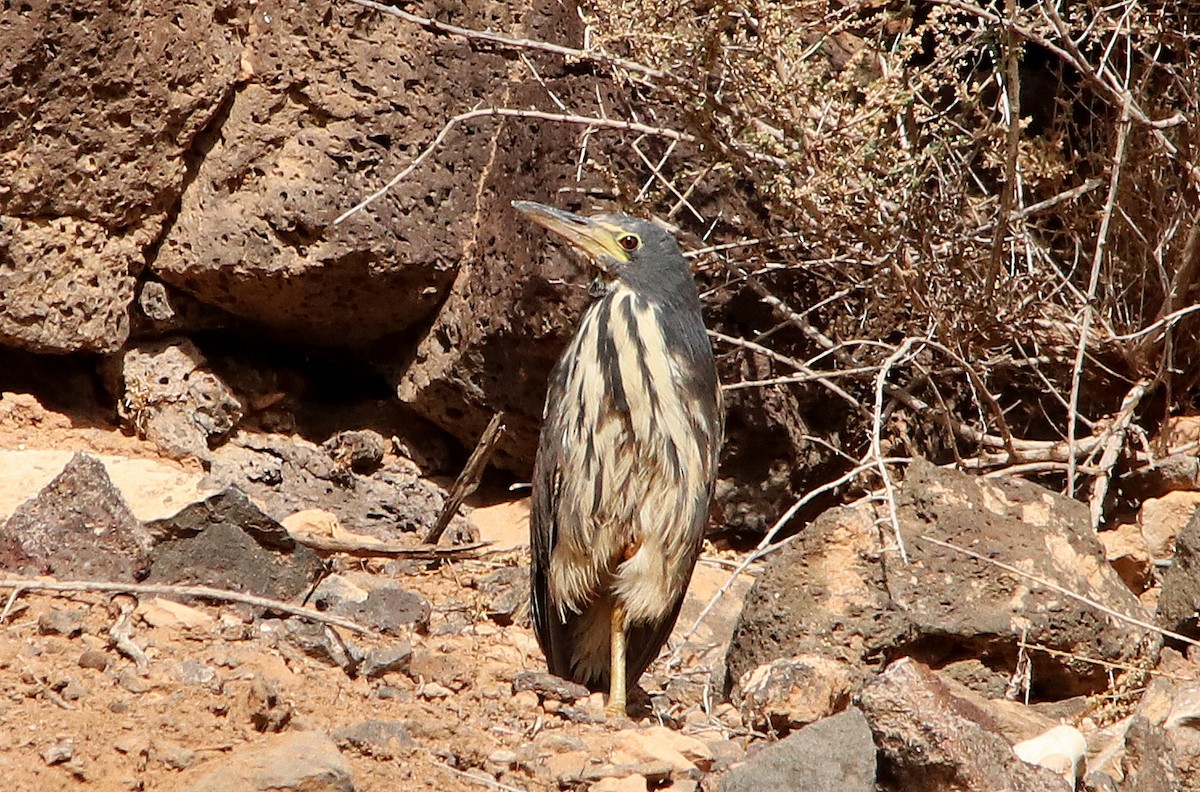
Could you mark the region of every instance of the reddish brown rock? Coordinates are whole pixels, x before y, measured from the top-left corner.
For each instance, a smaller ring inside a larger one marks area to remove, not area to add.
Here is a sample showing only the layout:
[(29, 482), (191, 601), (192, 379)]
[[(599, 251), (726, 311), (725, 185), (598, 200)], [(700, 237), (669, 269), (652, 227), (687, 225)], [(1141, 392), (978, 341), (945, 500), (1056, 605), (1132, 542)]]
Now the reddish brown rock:
[(169, 210), (183, 188), (191, 146), (216, 115), (222, 99), (235, 85), (241, 52), (237, 3), (212, 3), (178, 7), (117, 1), (113, 3), (58, 4), (29, 2), (0, 16), (0, 37), (7, 53), (0, 63), (0, 213), (0, 261), (5, 262), (0, 288), (7, 296), (0, 309), (0, 342), (40, 351), (113, 351), (125, 341), (129, 330), (127, 309), (134, 296), (134, 282)]
[(1020, 761), (1006, 740), (990, 727), (989, 716), (966, 699), (955, 696), (953, 690), (925, 666), (908, 658), (895, 663), (863, 689), (859, 699), (878, 746), (884, 774), (894, 780), (897, 788), (913, 792), (965, 792), (969, 790), (1004, 789), (1013, 792), (1070, 792), (1067, 782), (1052, 771)]
[[(1031, 653), (1033, 695), (1057, 699), (1106, 689), (1109, 678), (1102, 667), (1072, 658), (1085, 657), (1129, 664), (1154, 655), (1162, 642), (1155, 633), (1109, 617), (1061, 591), (1071, 591), (1144, 623), (1150, 617), (1109, 565), (1083, 505), (1022, 480), (989, 481), (923, 464), (913, 464), (896, 496), (897, 517), (908, 554), (907, 563), (895, 549), (887, 512), (866, 507), (827, 511), (773, 557), (753, 586), (726, 658), (730, 684), (737, 684), (749, 670), (778, 658), (809, 654), (826, 657), (848, 667), (855, 687), (871, 677), (889, 660), (907, 654), (935, 666), (974, 657), (993, 670), (1011, 676), (1021, 639), (1060, 650), (1061, 654)], [(926, 539), (952, 544), (1028, 573), (1022, 576)], [(1036, 583), (1034, 578), (1051, 582), (1061, 590)]]

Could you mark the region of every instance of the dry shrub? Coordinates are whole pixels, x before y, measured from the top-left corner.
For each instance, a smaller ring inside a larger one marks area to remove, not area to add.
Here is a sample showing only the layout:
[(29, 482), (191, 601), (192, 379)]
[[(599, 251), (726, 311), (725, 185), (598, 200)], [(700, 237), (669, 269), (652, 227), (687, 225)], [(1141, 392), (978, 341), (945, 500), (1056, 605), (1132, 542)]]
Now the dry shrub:
[[(876, 2), (871, 0), (701, 3), (597, 0), (589, 18), (592, 46), (662, 69), (666, 78), (627, 75), (632, 109), (697, 137), (685, 160), (664, 157), (657, 182), (648, 167), (608, 167), (617, 189), (696, 233), (763, 241), (705, 255), (713, 311), (730, 331), (821, 372), (864, 371), (835, 379), (850, 400), (815, 382), (733, 392), (735, 404), (748, 401), (792, 428), (791, 460), (767, 466), (794, 487), (829, 478), (828, 461), (842, 469), (869, 456), (876, 423), (884, 453), (923, 453), (976, 468), (1014, 467), (1054, 479), (1097, 471), (1104, 441), (1056, 451), (1048, 443), (1069, 437), (1110, 439), (1104, 430), (1123, 404), (1149, 432), (1167, 414), (1189, 410), (1196, 395), (1199, 320), (1176, 312), (1196, 302), (1200, 240), (1198, 133), (1200, 26), (1186, 4), (1076, 2), (1056, 12), (1052, 3)], [(742, 347), (726, 364), (725, 379), (794, 375), (796, 367)], [(889, 361), (883, 405), (874, 400), (883, 362)], [(1106, 467), (1136, 462), (1129, 444)], [(905, 338), (929, 340), (902, 349)]]

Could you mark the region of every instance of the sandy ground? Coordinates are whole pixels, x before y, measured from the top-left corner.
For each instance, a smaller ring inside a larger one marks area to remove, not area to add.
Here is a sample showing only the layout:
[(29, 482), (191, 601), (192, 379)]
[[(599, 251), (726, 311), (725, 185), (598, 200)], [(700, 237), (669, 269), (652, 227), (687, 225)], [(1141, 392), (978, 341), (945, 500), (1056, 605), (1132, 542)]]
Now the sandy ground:
[[(435, 565), (346, 560), (335, 562), (341, 575), (368, 588), (386, 581), (422, 595), (433, 605), (428, 632), (395, 637), (341, 636), (365, 649), (409, 642), (414, 652), (410, 669), (374, 679), (356, 678), (310, 657), (278, 637), (279, 619), (255, 619), (246, 606), (191, 602), (192, 608), (176, 614), (143, 595), (131, 620), (132, 639), (148, 658), (143, 669), (111, 646), (110, 631), (133, 601), (127, 595), (23, 593), (6, 604), (0, 629), (0, 769), (8, 790), (88, 789), (98, 791), (181, 788), (238, 750), (270, 739), (254, 725), (290, 714), (284, 729), (330, 732), (374, 719), (404, 724), (413, 745), (342, 746), (358, 790), (393, 790), (494, 788), (559, 789), (559, 780), (605, 764), (630, 765), (654, 753), (653, 727), (664, 723), (700, 742), (717, 758), (696, 764), (719, 767), (738, 755), (749, 739), (732, 707), (718, 704), (723, 647), (750, 579), (743, 577), (685, 641), (700, 611), (730, 578), (730, 560), (710, 554), (701, 562), (675, 635), (664, 654), (641, 681), (649, 697), (646, 714), (635, 720), (604, 719), (599, 695), (577, 705), (575, 714), (530, 692), (513, 695), (512, 680), (517, 673), (545, 669), (540, 652), (524, 620), (502, 627), (487, 616), (492, 595), (479, 590), (476, 584), (499, 569), (527, 564), (527, 507), (519, 500), (478, 509), (471, 518), (497, 550), (485, 558)], [(178, 499), (198, 470), (158, 459), (153, 448), (99, 423), (81, 426), (22, 397), (0, 400), (0, 516), (37, 491), (71, 450), (107, 455), (114, 479), (143, 519), (181, 504), (161, 502), (165, 492)], [(694, 789), (698, 772), (680, 770), (666, 788)], [(21, 464), (31, 450), (47, 451), (36, 464)]]

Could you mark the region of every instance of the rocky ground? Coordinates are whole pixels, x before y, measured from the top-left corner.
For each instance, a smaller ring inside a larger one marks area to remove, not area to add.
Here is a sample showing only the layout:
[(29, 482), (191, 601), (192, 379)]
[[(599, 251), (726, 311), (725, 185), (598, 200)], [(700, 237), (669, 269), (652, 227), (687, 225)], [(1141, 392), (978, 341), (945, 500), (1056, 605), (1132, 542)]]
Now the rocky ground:
[[(645, 679), (639, 718), (606, 721), (600, 696), (548, 678), (523, 610), (527, 520), (525, 500), (507, 500), (474, 509), (460, 529), (492, 542), (484, 556), (440, 563), (338, 558), (308, 602), (331, 613), (348, 613), (373, 629), (365, 635), (240, 604), (153, 594), (23, 592), (4, 608), (0, 669), (4, 691), (0, 759), (10, 789), (351, 789), (446, 789), (503, 785), (531, 789), (590, 783), (594, 787), (673, 782), (678, 789), (694, 788), (700, 778), (743, 758), (749, 734), (733, 706), (719, 704), (724, 646), (749, 580), (739, 581), (691, 638), (678, 644), (670, 666), (660, 662)], [(83, 427), (27, 397), (8, 394), (0, 402), (0, 515), (30, 513), (22, 504), (45, 487), (57, 497), (70, 488), (51, 484), (78, 451), (102, 459), (102, 471), (83, 470), (80, 476), (108, 475), (142, 525), (212, 497), (217, 485), (196, 466), (165, 460), (157, 447), (101, 426)], [(184, 549), (192, 578), (242, 591), (264, 585), (277, 597), (289, 592), (282, 573), (263, 583), (254, 570), (207, 564), (212, 548)], [(728, 560), (710, 555), (700, 564), (681, 624), (690, 626), (709, 599), (729, 578)], [(69, 559), (50, 553), (57, 577), (101, 578), (96, 562), (86, 570), (77, 551)], [(160, 569), (172, 543), (158, 542), (148, 557), (151, 581), (182, 579)], [(56, 504), (64, 514), (80, 514), (80, 499)], [(124, 634), (134, 651), (119, 649), (114, 631)], [(380, 602), (360, 609), (354, 601), (370, 596)]]
[[(527, 503), (506, 492), (478, 496), (447, 534), (441, 559), (407, 558), (417, 530), (433, 523), (445, 493), (386, 441), (370, 465), (344, 466), (347, 441), (316, 446), (295, 436), (239, 433), (201, 462), (164, 457), (163, 446), (127, 436), (102, 419), (48, 410), (33, 395), (6, 393), (0, 404), (0, 547), (8, 575), (34, 581), (3, 599), (1, 657), (0, 761), (12, 789), (350, 790), (443, 788), (642, 790), (890, 789), (1163, 790), (1191, 788), (1200, 777), (1200, 694), (1193, 640), (1195, 616), (1191, 555), (1200, 544), (1194, 493), (1183, 491), (1145, 503), (1141, 522), (1096, 536), (1083, 505), (1019, 480), (991, 482), (923, 464), (912, 466), (892, 503), (866, 501), (829, 510), (792, 541), (750, 565), (745, 554), (706, 548), (669, 648), (643, 679), (630, 718), (605, 718), (602, 696), (547, 675), (525, 612)], [(1154, 542), (1178, 548), (1164, 575), (1151, 562)], [(93, 581), (79, 590), (47, 591), (63, 579)], [(197, 584), (231, 593), (196, 596)]]

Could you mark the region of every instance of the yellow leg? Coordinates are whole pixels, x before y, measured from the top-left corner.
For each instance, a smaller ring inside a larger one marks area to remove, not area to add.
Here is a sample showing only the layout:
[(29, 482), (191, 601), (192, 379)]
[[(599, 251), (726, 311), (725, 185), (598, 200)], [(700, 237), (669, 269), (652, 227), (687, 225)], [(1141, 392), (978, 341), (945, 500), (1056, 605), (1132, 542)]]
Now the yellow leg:
[(610, 693), (605, 712), (610, 716), (619, 716), (623, 717), (627, 715), (626, 689), (626, 660), (625, 607), (619, 602), (614, 604), (611, 619), (610, 648)]

